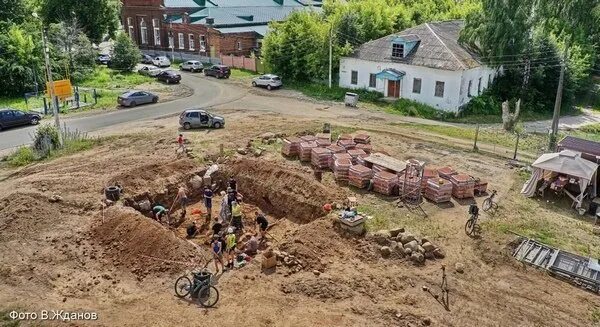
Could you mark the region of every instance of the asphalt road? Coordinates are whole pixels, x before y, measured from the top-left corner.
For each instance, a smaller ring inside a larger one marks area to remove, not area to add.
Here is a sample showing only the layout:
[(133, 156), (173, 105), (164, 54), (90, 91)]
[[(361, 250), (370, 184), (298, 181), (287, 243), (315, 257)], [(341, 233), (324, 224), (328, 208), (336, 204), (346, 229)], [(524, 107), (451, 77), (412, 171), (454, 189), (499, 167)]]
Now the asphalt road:
[[(234, 100), (236, 95), (232, 92), (228, 92), (227, 85), (214, 81), (198, 74), (194, 75), (183, 73), (182, 83), (195, 91), (191, 96), (167, 102), (140, 106), (133, 108), (125, 108), (114, 111), (78, 117), (67, 118), (61, 119), (61, 124), (66, 124), (68, 129), (74, 130), (76, 129), (83, 132), (91, 132), (111, 126), (111, 128), (129, 122), (147, 120), (155, 118), (179, 113), (188, 108), (197, 107), (203, 107), (217, 105), (223, 102)], [(31, 136), (35, 132), (36, 126), (25, 126), (18, 128), (13, 128), (6, 130), (0, 132), (0, 151), (31, 143)], [(51, 117), (48, 119), (44, 119), (42, 123), (53, 123), (54, 121)]]

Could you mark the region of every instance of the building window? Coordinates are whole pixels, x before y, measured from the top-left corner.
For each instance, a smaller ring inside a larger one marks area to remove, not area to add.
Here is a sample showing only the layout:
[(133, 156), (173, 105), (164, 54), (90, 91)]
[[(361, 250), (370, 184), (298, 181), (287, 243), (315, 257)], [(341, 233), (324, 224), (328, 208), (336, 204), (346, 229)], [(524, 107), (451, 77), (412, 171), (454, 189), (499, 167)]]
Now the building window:
[(468, 97), (471, 97), (472, 96), (471, 92), (472, 84), (472, 80), (469, 80), (468, 87)]
[(134, 26), (133, 19), (130, 17), (128, 17), (127, 20), (128, 33), (131, 38), (133, 39), (134, 37)]
[(141, 22), (140, 23), (141, 42), (143, 44), (147, 44), (147, 27), (144, 19), (142, 18)]
[(185, 47), (184, 38), (184, 34), (182, 33), (178, 33), (178, 41), (179, 49), (184, 49)]
[(435, 96), (438, 97), (443, 97), (444, 95), (445, 82), (437, 81), (436, 80), (435, 89)]
[(172, 49), (174, 48), (174, 39), (172, 33), (173, 32), (169, 32), (169, 36), (168, 38), (169, 44), (169, 48)]
[(376, 74), (370, 74), (369, 81), (369, 87), (372, 88), (376, 88)]
[(482, 80), (481, 76), (478, 80), (478, 95), (481, 94), (481, 84)]
[(489, 74), (487, 83), (487, 87), (489, 88), (492, 82), (492, 74)]
[(357, 85), (358, 79), (358, 72), (356, 71), (351, 71), (351, 84), (353, 85)]
[(420, 78), (414, 78), (413, 81), (413, 87), (412, 92), (416, 94), (420, 94), (421, 93), (421, 89), (422, 81)]
[(194, 41), (194, 36), (193, 34), (189, 34), (189, 50), (194, 50), (195, 45), (194, 43), (195, 39)]
[(159, 20), (157, 19), (153, 19), (152, 21), (153, 25), (154, 43), (156, 46), (160, 46), (161, 45), (160, 30)]
[(404, 56), (404, 44), (400, 43), (394, 43), (392, 46), (392, 57), (395, 58), (403, 58)]
[(240, 51), (242, 50), (242, 43), (243, 42), (239, 41), (237, 43), (237, 50)]
[(199, 43), (200, 51), (206, 51), (206, 39), (205, 35), (199, 35)]

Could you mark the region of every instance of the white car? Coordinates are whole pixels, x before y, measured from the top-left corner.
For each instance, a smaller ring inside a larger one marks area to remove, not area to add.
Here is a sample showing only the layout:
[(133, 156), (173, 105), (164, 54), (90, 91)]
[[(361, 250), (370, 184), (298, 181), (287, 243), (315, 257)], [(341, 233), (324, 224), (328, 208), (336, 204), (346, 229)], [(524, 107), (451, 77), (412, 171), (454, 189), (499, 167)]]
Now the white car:
[(254, 86), (260, 86), (265, 87), (269, 90), (272, 90), (274, 88), (278, 88), (282, 86), (282, 81), (280, 77), (276, 75), (270, 74), (266, 74), (260, 76), (253, 79), (252, 84)]
[(148, 76), (153, 77), (155, 77), (162, 72), (162, 69), (152, 66), (145, 66), (141, 68), (138, 71), (139, 74)]
[(202, 72), (203, 70), (203, 65), (200, 61), (190, 60), (191, 61), (186, 61), (179, 65), (181, 70), (186, 70), (192, 72)]
[(166, 57), (162, 56), (158, 56), (153, 59), (153, 65), (159, 67), (169, 67), (171, 64), (170, 60)]

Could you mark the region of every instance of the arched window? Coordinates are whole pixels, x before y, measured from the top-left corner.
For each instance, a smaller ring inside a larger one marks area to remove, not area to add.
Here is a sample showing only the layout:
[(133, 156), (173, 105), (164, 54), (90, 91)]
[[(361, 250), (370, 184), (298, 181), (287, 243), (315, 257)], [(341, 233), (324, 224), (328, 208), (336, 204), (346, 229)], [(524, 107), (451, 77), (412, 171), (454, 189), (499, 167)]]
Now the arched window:
[(152, 22), (153, 26), (154, 44), (156, 46), (161, 46), (160, 31), (159, 19), (153, 19)]
[(143, 17), (140, 23), (141, 44), (147, 44), (147, 28), (145, 20), (144, 21)]
[(134, 37), (134, 27), (133, 18), (129, 17), (127, 19), (127, 27), (129, 36), (133, 39)]

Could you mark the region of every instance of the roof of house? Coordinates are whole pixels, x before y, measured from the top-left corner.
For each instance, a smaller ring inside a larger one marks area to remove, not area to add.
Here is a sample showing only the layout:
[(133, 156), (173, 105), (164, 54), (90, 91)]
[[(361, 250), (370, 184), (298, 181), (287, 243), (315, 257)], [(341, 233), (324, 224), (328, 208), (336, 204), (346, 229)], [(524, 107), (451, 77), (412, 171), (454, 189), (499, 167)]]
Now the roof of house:
[[(426, 23), (407, 29), (398, 33), (389, 35), (366, 43), (361, 46), (348, 57), (350, 57), (379, 62), (395, 62), (438, 69), (457, 71), (473, 68), (481, 66), (481, 63), (476, 55), (459, 44), (458, 40), (460, 32), (464, 26), (464, 21), (460, 20), (455, 20), (451, 21), (435, 22)], [(417, 42), (417, 44), (405, 58), (392, 58), (392, 42), (399, 37), (401, 37), (408, 41)]]
[(558, 145), (560, 148), (572, 150), (580, 152), (597, 156), (600, 156), (600, 143), (571, 136), (567, 136), (559, 142)]
[[(300, 6), (311, 5), (309, 0), (164, 0), (164, 7), (169, 8), (193, 8), (216, 7), (247, 7), (286, 6)], [(322, 1), (314, 1), (314, 5), (320, 5)]]

